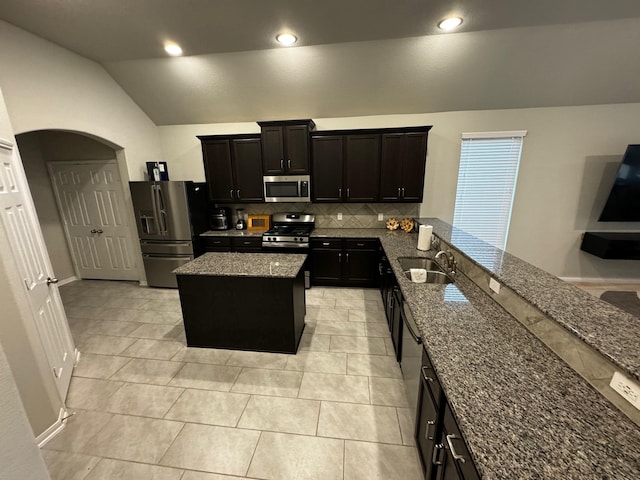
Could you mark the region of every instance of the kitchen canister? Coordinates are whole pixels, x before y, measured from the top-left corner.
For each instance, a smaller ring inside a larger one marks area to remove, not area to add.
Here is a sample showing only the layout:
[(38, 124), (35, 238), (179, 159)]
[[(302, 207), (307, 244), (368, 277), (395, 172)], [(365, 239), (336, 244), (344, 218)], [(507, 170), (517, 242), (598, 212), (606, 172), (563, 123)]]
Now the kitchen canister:
[(420, 225), (419, 229), (417, 247), (418, 250), (426, 251), (431, 248), (431, 240), (433, 228), (431, 225)]

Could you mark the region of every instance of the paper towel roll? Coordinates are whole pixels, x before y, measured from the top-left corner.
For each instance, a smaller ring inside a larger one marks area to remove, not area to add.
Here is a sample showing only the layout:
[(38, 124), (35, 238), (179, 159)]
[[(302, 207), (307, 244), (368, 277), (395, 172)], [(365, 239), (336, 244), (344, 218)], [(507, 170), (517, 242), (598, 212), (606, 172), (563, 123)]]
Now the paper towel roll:
[(424, 251), (428, 251), (431, 247), (431, 240), (433, 228), (431, 225), (420, 225), (418, 237), (417, 249)]

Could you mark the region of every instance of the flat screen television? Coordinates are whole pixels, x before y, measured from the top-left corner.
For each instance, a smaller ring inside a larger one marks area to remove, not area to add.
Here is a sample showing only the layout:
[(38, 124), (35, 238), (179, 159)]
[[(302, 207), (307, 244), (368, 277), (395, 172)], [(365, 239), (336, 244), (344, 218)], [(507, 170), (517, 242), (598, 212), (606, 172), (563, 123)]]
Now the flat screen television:
[(603, 210), (598, 221), (635, 222), (640, 222), (640, 145), (628, 145), (617, 173), (615, 181)]

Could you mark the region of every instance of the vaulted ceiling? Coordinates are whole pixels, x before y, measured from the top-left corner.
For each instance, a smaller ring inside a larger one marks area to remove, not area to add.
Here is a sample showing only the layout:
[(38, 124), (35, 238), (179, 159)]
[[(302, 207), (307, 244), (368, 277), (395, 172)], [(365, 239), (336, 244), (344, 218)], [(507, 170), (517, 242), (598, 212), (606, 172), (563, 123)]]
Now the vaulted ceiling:
[[(158, 125), (246, 121), (302, 117), (327, 117), (586, 104), (640, 102), (640, 56), (636, 55), (640, 39), (640, 2), (636, 0), (456, 0), (208, 0), (155, 0), (84, 2), (73, 0), (3, 0), (0, 4), (0, 18), (101, 64), (138, 104)], [(440, 33), (435, 24), (452, 13), (465, 19), (457, 33)], [(273, 38), (281, 30), (293, 31), (300, 38), (297, 47), (278, 48)], [(186, 56), (168, 59), (162, 47), (167, 40), (181, 44)]]

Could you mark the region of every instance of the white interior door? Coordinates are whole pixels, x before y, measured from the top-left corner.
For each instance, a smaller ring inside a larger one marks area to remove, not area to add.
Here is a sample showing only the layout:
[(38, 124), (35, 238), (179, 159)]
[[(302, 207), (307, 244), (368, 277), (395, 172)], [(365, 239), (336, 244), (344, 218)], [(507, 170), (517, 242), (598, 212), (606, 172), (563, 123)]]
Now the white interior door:
[[(66, 398), (77, 353), (71, 335), (54, 276), (21, 161), (12, 139), (0, 138), (0, 206), (3, 228), (6, 230), (12, 252), (2, 252), (3, 255), (12, 255), (16, 263), (39, 336), (62, 400)], [(4, 105), (0, 102), (0, 116), (5, 115)]]
[(59, 209), (63, 219), (65, 230), (77, 271), (81, 278), (120, 280), (138, 280), (138, 275), (132, 241), (132, 234), (129, 222), (117, 162), (113, 161), (54, 162), (48, 163)]

